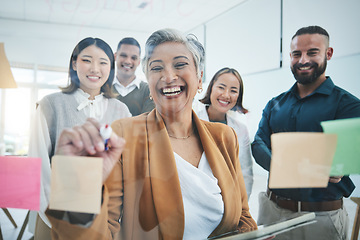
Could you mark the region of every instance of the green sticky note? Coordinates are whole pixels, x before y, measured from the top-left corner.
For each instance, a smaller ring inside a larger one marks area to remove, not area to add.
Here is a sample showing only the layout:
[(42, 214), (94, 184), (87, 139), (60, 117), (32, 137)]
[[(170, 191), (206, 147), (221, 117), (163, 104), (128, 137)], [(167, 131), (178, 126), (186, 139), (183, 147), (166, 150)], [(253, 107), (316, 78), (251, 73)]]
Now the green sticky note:
[(321, 126), (322, 126), (325, 133), (337, 134), (338, 138), (336, 150), (333, 162), (330, 173), (331, 176), (339, 176), (353, 174), (360, 174), (360, 118), (352, 118), (350, 119), (344, 119), (328, 121), (321, 122)]

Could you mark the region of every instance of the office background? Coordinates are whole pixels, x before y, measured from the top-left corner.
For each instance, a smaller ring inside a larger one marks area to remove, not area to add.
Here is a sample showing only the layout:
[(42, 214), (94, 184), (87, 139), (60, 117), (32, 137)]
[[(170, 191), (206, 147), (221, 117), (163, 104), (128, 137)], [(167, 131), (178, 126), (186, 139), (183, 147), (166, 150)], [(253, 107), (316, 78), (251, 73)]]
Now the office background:
[[(228, 0), (224, 1), (212, 0), (72, 0), (0, 0), (0, 42), (5, 42), (5, 51), (11, 65), (14, 77), (18, 85), (18, 89), (0, 89), (1, 120), (0, 134), (6, 145), (6, 154), (26, 155), (32, 116), (35, 109), (35, 102), (45, 95), (58, 90), (58, 86), (64, 86), (67, 82), (67, 71), (72, 50), (79, 40), (89, 36), (103, 38), (115, 51), (120, 38), (130, 36), (135, 37), (143, 47), (148, 36), (154, 31), (161, 28), (176, 28), (184, 32), (195, 34), (205, 47), (206, 53), (206, 60), (204, 78), (205, 86), (215, 72), (225, 66), (236, 68), (243, 77), (245, 89), (243, 105), (251, 111), (241, 119), (247, 124), (251, 139), (254, 135), (264, 107), (268, 100), (291, 87), (294, 81), (289, 65), (290, 38), (301, 27), (311, 25), (320, 25), (330, 33), (330, 44), (334, 49), (333, 58), (328, 62), (327, 75), (331, 76), (335, 84), (345, 89), (360, 98), (360, 79), (359, 72), (360, 66), (360, 0)], [(262, 175), (267, 174), (254, 162), (255, 174)], [(360, 186), (360, 176), (354, 176), (355, 185)], [(144, 77), (140, 67), (137, 72), (140, 77)], [(360, 197), (360, 191), (357, 187), (354, 194)]]
[[(360, 98), (359, 70), (360, 58), (360, 0), (306, 0), (302, 1), (290, 0), (231, 0), (227, 1), (183, 0), (166, 1), (162, 0), (144, 1), (130, 0), (126, 1), (114, 0), (69, 1), (65, 0), (36, 0), (32, 1), (18, 0), (10, 1), (0, 0), (0, 42), (5, 42), (5, 51), (12, 67), (14, 76), (19, 88), (1, 91), (1, 109), (5, 108), (1, 117), (2, 125), (1, 132), (10, 139), (17, 134), (23, 134), (29, 126), (30, 118), (37, 100), (47, 93), (57, 90), (57, 86), (67, 84), (67, 70), (71, 53), (77, 42), (83, 38), (89, 36), (102, 38), (110, 44), (114, 51), (120, 38), (133, 35), (143, 47), (147, 38), (155, 30), (166, 27), (174, 27), (188, 33), (194, 33), (206, 48), (205, 85), (216, 71), (225, 66), (236, 68), (243, 77), (245, 88), (244, 104), (251, 112), (245, 117), (251, 137), (255, 134), (262, 110), (270, 98), (290, 88), (294, 81), (289, 66), (289, 53), (290, 39), (299, 27), (311, 25), (320, 25), (330, 33), (330, 44), (334, 49), (334, 56), (328, 63), (327, 74), (331, 76), (335, 83)], [(14, 147), (13, 153), (22, 154), (27, 149), (24, 142)], [(144, 76), (139, 66), (138, 75)]]

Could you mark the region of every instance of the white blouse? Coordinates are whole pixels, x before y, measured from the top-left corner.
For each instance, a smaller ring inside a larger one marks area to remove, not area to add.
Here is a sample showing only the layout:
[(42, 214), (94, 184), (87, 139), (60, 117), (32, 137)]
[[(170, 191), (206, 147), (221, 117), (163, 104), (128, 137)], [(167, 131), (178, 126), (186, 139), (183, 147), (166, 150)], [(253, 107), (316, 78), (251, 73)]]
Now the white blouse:
[(89, 117), (94, 118), (99, 121), (101, 120), (103, 116), (106, 111), (108, 104), (108, 99), (103, 96), (103, 94), (96, 95), (94, 100), (89, 99), (90, 95), (82, 90), (82, 89), (78, 88), (77, 91), (74, 92), (74, 96), (79, 105), (78, 104), (77, 110), (80, 111), (84, 111), (84, 114)]
[(180, 184), (184, 208), (185, 220), (185, 226), (183, 239), (206, 239), (214, 230), (218, 226), (222, 219), (224, 211), (224, 204), (222, 199), (221, 190), (218, 185), (218, 181), (213, 174), (204, 152), (202, 155), (199, 164), (197, 168), (185, 160), (174, 152), (175, 158)]

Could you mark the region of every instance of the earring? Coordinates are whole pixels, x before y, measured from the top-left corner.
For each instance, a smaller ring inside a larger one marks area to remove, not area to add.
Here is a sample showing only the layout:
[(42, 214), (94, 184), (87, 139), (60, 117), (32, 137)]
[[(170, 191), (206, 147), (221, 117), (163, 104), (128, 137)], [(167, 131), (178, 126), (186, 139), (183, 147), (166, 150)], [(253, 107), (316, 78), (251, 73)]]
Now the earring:
[(201, 92), (202, 94), (203, 89), (201, 86), (198, 90), (199, 95)]
[(149, 98), (150, 100), (154, 100), (153, 99), (151, 95), (150, 93)]

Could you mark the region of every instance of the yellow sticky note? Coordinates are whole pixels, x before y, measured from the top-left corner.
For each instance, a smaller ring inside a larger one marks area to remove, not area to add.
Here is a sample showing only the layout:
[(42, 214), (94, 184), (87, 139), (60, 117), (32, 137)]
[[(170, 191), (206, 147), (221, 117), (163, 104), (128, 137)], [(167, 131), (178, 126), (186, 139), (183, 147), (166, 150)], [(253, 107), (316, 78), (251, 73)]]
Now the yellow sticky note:
[(85, 157), (63, 156), (57, 155), (52, 158), (51, 189), (49, 208), (56, 210), (70, 211), (96, 214), (100, 212), (101, 205), (102, 173), (103, 159), (95, 157)]
[(299, 132), (287, 132), (285, 133), (276, 133), (271, 136), (272, 155), (270, 168), (269, 187), (272, 188), (302, 188), (325, 187), (328, 185), (329, 176), (331, 167), (335, 152), (337, 140), (337, 136), (334, 134)]

